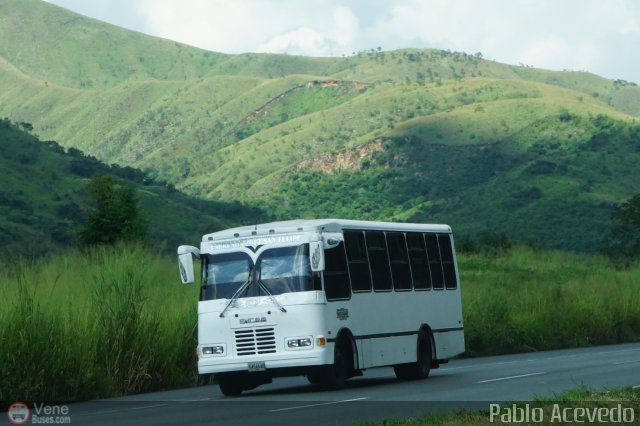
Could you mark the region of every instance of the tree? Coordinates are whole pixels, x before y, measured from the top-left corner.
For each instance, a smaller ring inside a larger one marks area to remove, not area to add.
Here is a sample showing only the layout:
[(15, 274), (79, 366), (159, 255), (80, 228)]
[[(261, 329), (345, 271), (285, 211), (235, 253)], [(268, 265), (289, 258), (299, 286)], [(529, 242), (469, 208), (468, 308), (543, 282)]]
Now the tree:
[(103, 176), (91, 179), (88, 185), (89, 192), (92, 198), (94, 207), (85, 213), (86, 221), (80, 228), (78, 233), (83, 244), (87, 245), (106, 244), (113, 244), (119, 241), (138, 241), (146, 239), (148, 221), (138, 207), (138, 198), (134, 188), (110, 176)]
[(611, 230), (611, 234), (608, 241), (605, 242), (603, 249), (610, 257), (627, 264), (635, 260), (640, 259), (640, 194), (636, 194), (635, 196), (617, 206), (612, 216), (615, 222)]

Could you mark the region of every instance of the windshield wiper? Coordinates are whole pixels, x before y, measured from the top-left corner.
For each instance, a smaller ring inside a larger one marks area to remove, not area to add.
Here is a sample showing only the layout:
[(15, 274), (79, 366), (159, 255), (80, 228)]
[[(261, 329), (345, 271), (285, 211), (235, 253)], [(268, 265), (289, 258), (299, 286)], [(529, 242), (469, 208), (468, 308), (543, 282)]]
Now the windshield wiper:
[(269, 291), (263, 282), (259, 279), (258, 278), (257, 283), (262, 290), (263, 291), (269, 296), (272, 302), (279, 308), (281, 312), (287, 312), (286, 310), (277, 300)]
[(219, 316), (221, 318), (223, 318), (225, 313), (231, 306), (248, 287), (253, 283), (257, 283), (260, 288), (271, 300), (278, 308), (282, 312), (288, 312), (277, 300), (269, 291), (265, 285), (258, 277), (258, 272), (253, 266), (250, 271), (247, 279), (233, 295)]
[(255, 271), (253, 266), (251, 268), (247, 279), (233, 295), (219, 316), (221, 318), (223, 318), (226, 312), (240, 295), (243, 291), (247, 289), (250, 284), (255, 280), (253, 276)]

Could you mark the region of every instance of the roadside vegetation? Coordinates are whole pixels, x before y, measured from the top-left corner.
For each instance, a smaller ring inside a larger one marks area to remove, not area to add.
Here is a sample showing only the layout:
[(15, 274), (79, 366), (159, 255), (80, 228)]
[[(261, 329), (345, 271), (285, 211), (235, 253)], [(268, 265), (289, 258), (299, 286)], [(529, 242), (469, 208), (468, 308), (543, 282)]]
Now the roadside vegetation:
[(640, 340), (640, 266), (617, 270), (607, 258), (522, 247), (516, 247), (497, 254), (482, 253), (461, 255), (459, 259), (461, 278), (467, 356), (475, 356), (607, 344)]
[[(130, 243), (68, 252), (33, 261), (22, 261), (0, 266), (0, 291), (3, 295), (0, 313), (0, 400), (80, 400), (194, 385), (198, 383), (195, 354), (197, 285), (180, 286), (175, 259), (138, 244)], [(515, 247), (499, 251), (461, 254), (459, 258), (462, 285), (467, 355), (472, 356), (633, 341), (640, 340), (640, 266), (617, 269), (601, 257)]]
[[(609, 413), (612, 420), (617, 420), (618, 413), (626, 408), (627, 420), (630, 415), (629, 409), (635, 410), (633, 425), (637, 424), (640, 405), (640, 389), (618, 388), (600, 392), (584, 389), (579, 389), (565, 392), (549, 398), (537, 398), (532, 402), (506, 403), (501, 405), (503, 417), (495, 413), (492, 420), (489, 404), (487, 402), (487, 411), (470, 412), (465, 410), (454, 413), (428, 415), (421, 418), (397, 419), (389, 419), (375, 425), (394, 426), (465, 426), (499, 424), (511, 424), (516, 423), (545, 425), (563, 423), (562, 415), (572, 421), (574, 413), (579, 413), (584, 409), (591, 413), (599, 409), (604, 409), (602, 414)], [(582, 416), (577, 419), (581, 421), (577, 423), (592, 425), (598, 425), (604, 423), (599, 421), (589, 421), (587, 414)], [(508, 417), (510, 409), (512, 415), (518, 410), (522, 413), (526, 413), (528, 408), (529, 420), (522, 416), (523, 420)], [(532, 411), (536, 409), (536, 419), (542, 419), (542, 421), (532, 421)], [(622, 421), (605, 421), (613, 423), (622, 423)], [(361, 425), (374, 425), (370, 423), (362, 423)], [(609, 420), (606, 414), (604, 419)]]
[(178, 284), (175, 263), (153, 251), (137, 244), (95, 248), (90, 251), (73, 251), (32, 262), (23, 261), (0, 268), (0, 290), (4, 297), (0, 311), (0, 400), (39, 400), (62, 401), (89, 399), (192, 385), (196, 383), (195, 360), (196, 307), (197, 291), (195, 287), (184, 288)]

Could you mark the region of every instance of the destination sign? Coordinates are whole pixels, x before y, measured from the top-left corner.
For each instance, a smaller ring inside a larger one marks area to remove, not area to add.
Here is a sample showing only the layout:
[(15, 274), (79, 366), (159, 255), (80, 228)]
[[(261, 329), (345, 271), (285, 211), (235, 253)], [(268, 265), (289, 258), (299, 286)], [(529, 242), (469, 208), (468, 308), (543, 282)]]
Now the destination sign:
[(298, 234), (289, 234), (287, 235), (254, 236), (245, 238), (240, 238), (213, 243), (211, 243), (211, 249), (216, 250), (227, 249), (241, 247), (257, 247), (262, 245), (275, 244), (294, 243), (302, 241), (302, 235)]

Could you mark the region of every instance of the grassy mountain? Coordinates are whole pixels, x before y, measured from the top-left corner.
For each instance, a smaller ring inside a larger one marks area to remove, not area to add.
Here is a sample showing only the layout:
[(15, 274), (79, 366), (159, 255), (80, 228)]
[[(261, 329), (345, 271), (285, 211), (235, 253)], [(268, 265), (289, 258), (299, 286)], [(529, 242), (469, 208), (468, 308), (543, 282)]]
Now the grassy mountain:
[(105, 165), (73, 148), (66, 151), (54, 141), (42, 142), (26, 131), (31, 127), (27, 122), (17, 125), (5, 119), (0, 119), (0, 169), (4, 171), (0, 176), (0, 245), (4, 254), (42, 254), (48, 251), (61, 249), (75, 242), (75, 229), (83, 219), (83, 213), (90, 204), (87, 182), (90, 177), (111, 174), (134, 186), (140, 198), (140, 206), (151, 223), (149, 233), (153, 241), (172, 249), (179, 243), (199, 241), (201, 235), (214, 229), (222, 229), (229, 226), (264, 219), (264, 214), (256, 209), (250, 209), (239, 204), (195, 200), (167, 186), (154, 182), (138, 170)]
[(341, 216), (357, 218), (444, 221), (469, 234), (490, 229), (555, 247), (593, 250), (606, 227), (611, 206), (635, 193), (640, 181), (633, 165), (638, 163), (636, 121), (640, 114), (640, 88), (634, 83), (606, 79), (583, 72), (557, 72), (498, 63), (462, 53), (432, 50), (368, 51), (344, 58), (313, 58), (262, 54), (228, 55), (214, 53), (120, 29), (35, 0), (0, 0), (0, 114), (33, 123), (37, 133), (68, 147), (76, 147), (108, 163), (137, 167), (197, 197), (265, 205), (280, 217)]
[(355, 213), (359, 217), (369, 219), (380, 217), (419, 222), (448, 222), (461, 234), (478, 235), (489, 230), (495, 233), (504, 233), (512, 239), (537, 245), (575, 250), (595, 251), (609, 232), (611, 211), (616, 201), (637, 192), (640, 179), (640, 125), (617, 121), (602, 115), (589, 118), (561, 113), (540, 121), (490, 144), (457, 144), (436, 143), (425, 145), (419, 135), (386, 138), (362, 150), (363, 156), (330, 156), (319, 162), (310, 161), (272, 183), (274, 188), (266, 205), (278, 216), (286, 217), (301, 214), (312, 217), (320, 215), (331, 205), (340, 216)]

